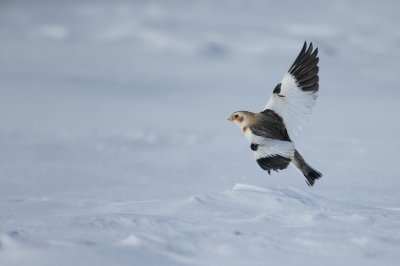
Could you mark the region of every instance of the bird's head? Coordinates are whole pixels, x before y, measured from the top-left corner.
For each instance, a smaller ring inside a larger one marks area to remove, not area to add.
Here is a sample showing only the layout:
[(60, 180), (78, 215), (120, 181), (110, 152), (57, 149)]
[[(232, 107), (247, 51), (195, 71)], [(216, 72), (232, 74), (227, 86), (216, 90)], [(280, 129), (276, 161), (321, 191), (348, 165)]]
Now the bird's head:
[(247, 126), (248, 123), (251, 118), (252, 113), (245, 111), (239, 111), (235, 112), (227, 119), (233, 122), (238, 126), (241, 128), (244, 126)]

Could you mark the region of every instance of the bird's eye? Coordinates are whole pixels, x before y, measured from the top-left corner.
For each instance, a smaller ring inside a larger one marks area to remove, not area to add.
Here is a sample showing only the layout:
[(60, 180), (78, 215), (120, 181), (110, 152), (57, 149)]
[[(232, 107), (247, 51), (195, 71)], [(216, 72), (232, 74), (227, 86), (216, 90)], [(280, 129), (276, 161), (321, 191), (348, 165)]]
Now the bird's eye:
[(238, 117), (237, 113), (235, 116), (234, 114), (234, 118), (237, 119)]

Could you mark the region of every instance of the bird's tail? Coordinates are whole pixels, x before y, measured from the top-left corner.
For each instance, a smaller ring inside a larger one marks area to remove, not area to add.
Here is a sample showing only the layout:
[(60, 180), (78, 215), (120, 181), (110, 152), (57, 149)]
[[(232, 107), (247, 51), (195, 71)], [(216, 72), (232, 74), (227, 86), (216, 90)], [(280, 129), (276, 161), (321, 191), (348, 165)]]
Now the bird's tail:
[(296, 149), (294, 156), (293, 164), (302, 172), (306, 179), (306, 181), (309, 186), (313, 186), (315, 182), (315, 180), (320, 178), (321, 176), (322, 178), (322, 174), (308, 165), (298, 151)]

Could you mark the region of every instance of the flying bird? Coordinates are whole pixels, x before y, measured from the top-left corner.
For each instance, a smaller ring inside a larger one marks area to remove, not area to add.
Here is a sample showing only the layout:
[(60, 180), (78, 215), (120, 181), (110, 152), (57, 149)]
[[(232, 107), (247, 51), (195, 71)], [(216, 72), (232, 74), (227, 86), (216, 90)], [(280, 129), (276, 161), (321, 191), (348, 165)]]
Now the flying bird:
[(312, 43), (305, 42), (303, 47), (292, 65), (284, 76), (281, 82), (276, 85), (270, 98), (262, 112), (254, 113), (247, 111), (238, 111), (233, 113), (228, 119), (236, 124), (243, 132), (246, 138), (250, 143), (250, 147), (259, 166), (270, 174), (272, 170), (277, 172), (286, 168), (291, 164), (301, 172), (305, 176), (307, 184), (310, 186), (314, 185), (315, 180), (321, 178), (322, 174), (308, 165), (300, 153), (296, 150), (294, 142), (295, 138), (309, 117), (315, 104), (318, 95), (319, 85), (318, 48), (314, 49)]

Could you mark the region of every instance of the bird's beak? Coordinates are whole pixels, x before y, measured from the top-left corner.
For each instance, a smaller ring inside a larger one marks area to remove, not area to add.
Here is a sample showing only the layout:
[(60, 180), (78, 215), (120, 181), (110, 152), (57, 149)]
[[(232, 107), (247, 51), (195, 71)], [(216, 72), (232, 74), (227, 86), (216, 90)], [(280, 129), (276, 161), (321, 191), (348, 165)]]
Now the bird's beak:
[(227, 119), (230, 121), (233, 121), (234, 120), (233, 116), (231, 116)]

